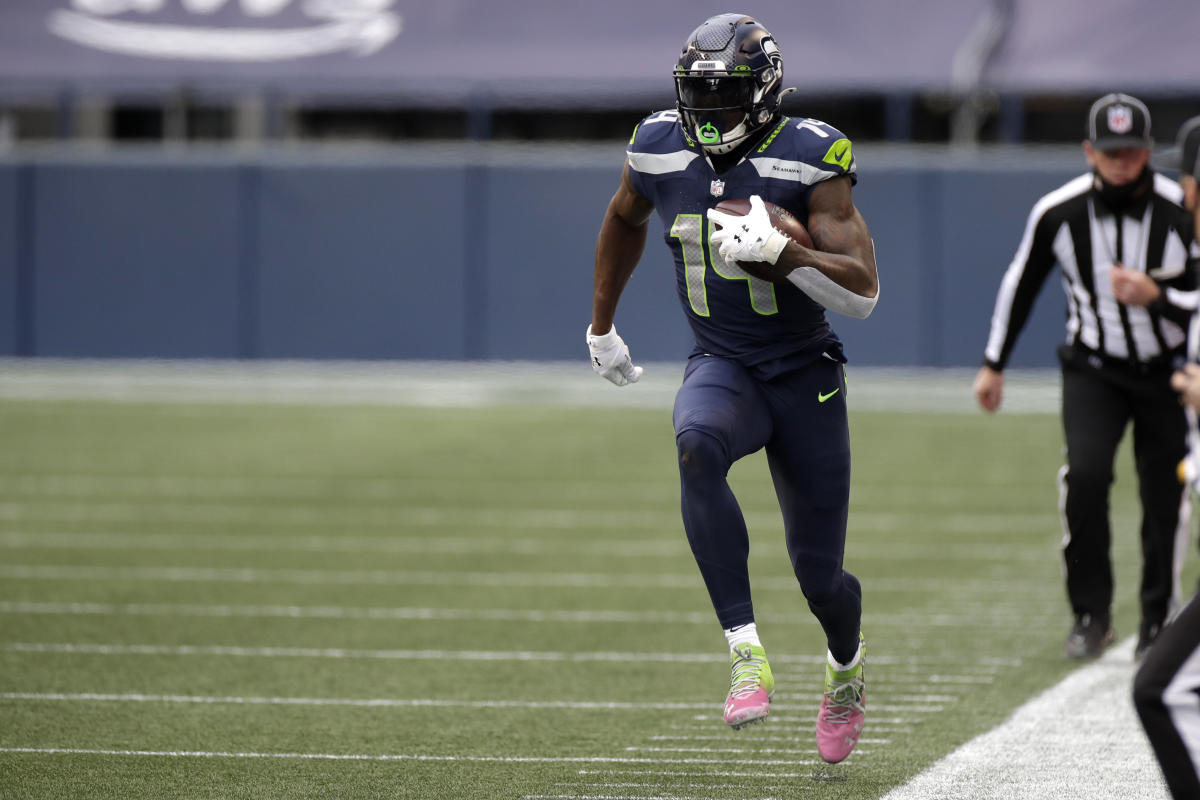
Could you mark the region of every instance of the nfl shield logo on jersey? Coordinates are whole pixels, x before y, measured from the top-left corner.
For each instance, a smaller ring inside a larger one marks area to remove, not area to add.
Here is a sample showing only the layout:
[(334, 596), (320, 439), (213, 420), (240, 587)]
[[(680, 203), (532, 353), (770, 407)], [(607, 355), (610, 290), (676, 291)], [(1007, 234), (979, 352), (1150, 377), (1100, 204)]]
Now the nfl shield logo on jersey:
[(710, 192), (713, 197), (719, 197), (723, 195), (725, 186), (724, 181), (717, 179), (710, 182)]
[(1132, 129), (1133, 119), (1132, 111), (1130, 107), (1125, 105), (1113, 105), (1107, 111), (1107, 120), (1109, 129), (1114, 133), (1121, 134), (1127, 133)]

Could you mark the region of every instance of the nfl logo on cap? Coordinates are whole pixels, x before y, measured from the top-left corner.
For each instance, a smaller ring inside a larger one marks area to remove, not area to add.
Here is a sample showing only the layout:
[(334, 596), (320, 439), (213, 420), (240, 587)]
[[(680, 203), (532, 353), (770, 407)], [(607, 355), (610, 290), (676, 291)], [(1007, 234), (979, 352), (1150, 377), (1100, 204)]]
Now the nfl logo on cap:
[(1150, 134), (1150, 117), (1148, 109), (1142, 101), (1130, 95), (1118, 93), (1113, 93), (1103, 96), (1093, 104), (1088, 114), (1087, 137), (1094, 149), (1105, 150), (1128, 147), (1141, 148), (1150, 148), (1153, 144)]
[(1132, 109), (1126, 105), (1120, 104), (1111, 106), (1107, 110), (1107, 119), (1108, 127), (1113, 133), (1120, 134), (1126, 134), (1132, 129), (1133, 119)]

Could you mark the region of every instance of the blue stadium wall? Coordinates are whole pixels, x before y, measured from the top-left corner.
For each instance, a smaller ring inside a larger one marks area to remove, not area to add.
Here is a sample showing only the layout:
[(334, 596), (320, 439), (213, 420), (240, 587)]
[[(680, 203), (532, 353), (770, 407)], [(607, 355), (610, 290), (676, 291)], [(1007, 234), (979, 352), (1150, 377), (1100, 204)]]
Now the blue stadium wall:
[[(0, 159), (0, 355), (103, 358), (554, 360), (582, 358), (590, 307), (593, 252), (600, 219), (617, 181), (622, 148), (508, 152), (500, 148), (438, 148), (357, 153), (270, 153), (254, 157), (153, 152), (86, 155), (26, 155)], [(995, 293), (1035, 199), (1083, 170), (1082, 154), (1059, 154), (1041, 159), (961, 158), (930, 152), (865, 152), (858, 154), (860, 180), (854, 195), (875, 239), (883, 289), (878, 307), (865, 322), (830, 314), (853, 364), (883, 366), (974, 366), (980, 361)], [(691, 340), (676, 300), (670, 261), (655, 219), (642, 263), (625, 291), (617, 323), (639, 360), (681, 360)], [(1063, 330), (1064, 299), (1054, 276), (1044, 289), (1012, 362), (1015, 367), (1049, 367)]]

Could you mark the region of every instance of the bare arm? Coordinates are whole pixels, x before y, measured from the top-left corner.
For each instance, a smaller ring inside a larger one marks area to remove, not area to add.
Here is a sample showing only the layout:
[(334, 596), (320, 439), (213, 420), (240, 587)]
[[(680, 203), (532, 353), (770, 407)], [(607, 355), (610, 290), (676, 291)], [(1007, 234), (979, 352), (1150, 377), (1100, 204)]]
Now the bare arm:
[(607, 208), (597, 241), (594, 265), (594, 285), (591, 329), (594, 335), (606, 334), (611, 328), (619, 299), (643, 252), (647, 234), (649, 217), (653, 211), (653, 205), (635, 191), (629, 176), (629, 166), (626, 164), (617, 190)]

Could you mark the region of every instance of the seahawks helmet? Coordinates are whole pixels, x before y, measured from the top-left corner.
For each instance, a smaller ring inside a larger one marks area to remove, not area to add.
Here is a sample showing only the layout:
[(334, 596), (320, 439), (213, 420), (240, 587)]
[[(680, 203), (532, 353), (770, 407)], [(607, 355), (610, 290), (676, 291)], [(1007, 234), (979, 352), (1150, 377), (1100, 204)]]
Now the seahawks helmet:
[(685, 132), (698, 141), (711, 154), (727, 153), (776, 118), (781, 96), (782, 58), (775, 41), (767, 29), (753, 18), (742, 14), (728, 13), (711, 17), (691, 33), (674, 69), (677, 105)]

